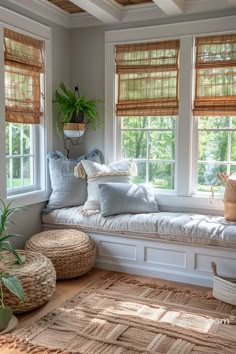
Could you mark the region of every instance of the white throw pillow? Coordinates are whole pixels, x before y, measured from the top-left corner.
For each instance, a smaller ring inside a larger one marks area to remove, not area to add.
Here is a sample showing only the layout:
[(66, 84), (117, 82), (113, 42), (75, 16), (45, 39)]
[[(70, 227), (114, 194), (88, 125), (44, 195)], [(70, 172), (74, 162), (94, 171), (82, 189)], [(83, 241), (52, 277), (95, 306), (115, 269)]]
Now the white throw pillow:
[(87, 189), (88, 197), (86, 202), (84, 205), (83, 215), (89, 215), (101, 211), (100, 196), (98, 186), (99, 184), (108, 182), (112, 183), (131, 183), (131, 176), (134, 176), (136, 173), (136, 166), (134, 162), (130, 159), (115, 162), (108, 165), (98, 163), (86, 160), (82, 160), (75, 168), (75, 177), (86, 178), (87, 176)]

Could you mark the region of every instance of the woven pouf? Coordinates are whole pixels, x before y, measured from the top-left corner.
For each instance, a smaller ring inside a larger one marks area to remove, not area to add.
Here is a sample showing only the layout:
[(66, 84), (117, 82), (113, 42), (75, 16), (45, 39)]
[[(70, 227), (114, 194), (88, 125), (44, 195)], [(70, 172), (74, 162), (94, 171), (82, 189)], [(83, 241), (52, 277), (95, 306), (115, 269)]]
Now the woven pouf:
[(56, 282), (56, 273), (53, 265), (50, 259), (39, 253), (32, 252), (28, 251), (18, 251), (19, 254), (25, 256), (25, 261), (23, 266), (15, 267), (11, 269), (9, 268), (8, 272), (13, 275), (17, 276), (21, 283), (24, 291), (24, 303), (4, 287), (3, 288), (3, 292), (4, 304), (12, 307), (14, 313), (21, 313), (29, 311), (39, 307), (47, 302), (53, 294), (55, 290)]
[(77, 277), (87, 273), (94, 265), (96, 256), (96, 249), (95, 242), (85, 233), (72, 229), (63, 229), (59, 230), (54, 230), (42, 232), (31, 237), (27, 242), (25, 247), (28, 250), (39, 252), (50, 258), (56, 270), (57, 279), (67, 279)]

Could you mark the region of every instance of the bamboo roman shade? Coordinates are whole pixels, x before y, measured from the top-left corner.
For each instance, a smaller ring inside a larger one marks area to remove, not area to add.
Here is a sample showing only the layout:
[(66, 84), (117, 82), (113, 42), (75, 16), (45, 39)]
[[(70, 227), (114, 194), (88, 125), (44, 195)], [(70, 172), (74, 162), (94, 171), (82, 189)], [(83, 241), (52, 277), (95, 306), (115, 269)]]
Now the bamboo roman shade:
[(116, 72), (118, 76), (118, 98), (116, 108), (116, 116), (141, 116), (160, 115), (165, 116), (178, 114), (178, 78), (179, 40), (171, 40), (162, 42), (134, 44), (120, 45), (116, 45)]
[(42, 51), (42, 42), (38, 40), (13, 31), (9, 29), (4, 29), (4, 48), (5, 70), (5, 100), (6, 122), (38, 124), (40, 121), (40, 100), (41, 96), (40, 85), (40, 73), (42, 73), (44, 69), (44, 65)]
[(196, 70), (196, 83), (194, 107), (193, 114), (196, 116), (211, 115), (209, 116), (230, 115), (236, 115), (236, 34), (231, 34), (196, 38), (196, 62), (195, 66)]

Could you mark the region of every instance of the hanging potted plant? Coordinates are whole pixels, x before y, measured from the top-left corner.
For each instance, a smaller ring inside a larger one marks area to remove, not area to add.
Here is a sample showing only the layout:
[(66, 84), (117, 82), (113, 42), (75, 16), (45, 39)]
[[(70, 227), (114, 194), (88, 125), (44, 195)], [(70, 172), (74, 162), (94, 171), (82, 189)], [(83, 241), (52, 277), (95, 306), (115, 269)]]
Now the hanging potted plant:
[(96, 128), (96, 124), (99, 120), (99, 117), (97, 109), (98, 100), (91, 100), (86, 96), (80, 96), (79, 91), (77, 86), (74, 92), (67, 88), (62, 81), (59, 86), (61, 93), (57, 89), (55, 92), (55, 97), (53, 101), (57, 107), (57, 115), (56, 126), (58, 135), (62, 136), (63, 131), (66, 136), (68, 131), (78, 131), (84, 133), (86, 129), (87, 124), (91, 126), (94, 130)]
[[(8, 291), (18, 297), (22, 301), (24, 301), (24, 292), (21, 284), (18, 278), (10, 273), (11, 267), (16, 265), (21, 266), (23, 265), (24, 261), (23, 257), (19, 255), (10, 241), (11, 238), (19, 235), (11, 234), (7, 234), (7, 226), (9, 222), (10, 217), (16, 212), (20, 210), (20, 208), (10, 208), (10, 202), (7, 206), (1, 199), (0, 201), (1, 205), (0, 210), (0, 333), (4, 331), (8, 326), (13, 316), (13, 312), (12, 308), (4, 303), (4, 298), (3, 293), (4, 287), (8, 289)], [(12, 259), (9, 258), (9, 253), (13, 255), (16, 264), (13, 264)]]

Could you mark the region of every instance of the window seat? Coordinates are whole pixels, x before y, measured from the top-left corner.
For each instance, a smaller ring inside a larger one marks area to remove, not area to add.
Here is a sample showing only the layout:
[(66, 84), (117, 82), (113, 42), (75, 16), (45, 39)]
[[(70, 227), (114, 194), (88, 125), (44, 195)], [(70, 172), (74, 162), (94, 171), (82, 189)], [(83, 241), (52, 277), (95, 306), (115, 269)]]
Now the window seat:
[(102, 233), (107, 232), (117, 235), (121, 234), (139, 236), (147, 238), (188, 243), (206, 245), (211, 245), (227, 247), (236, 249), (236, 222), (230, 222), (219, 216), (208, 216), (199, 214), (187, 213), (182, 213), (164, 212), (145, 214), (125, 214), (107, 217), (102, 217), (100, 213), (94, 214), (90, 216), (83, 216), (81, 213), (82, 207), (66, 208), (58, 209), (43, 215), (43, 223), (60, 225), (75, 226), (75, 225), (84, 230)]
[(42, 214), (43, 229), (68, 228), (76, 228), (86, 232), (96, 241), (98, 246), (97, 265), (100, 268), (152, 276), (190, 283), (209, 286), (212, 282), (211, 261), (216, 261), (221, 274), (229, 276), (236, 276), (236, 222), (230, 222), (219, 216), (213, 216), (189, 213), (183, 213), (163, 212), (147, 214), (128, 214), (106, 217), (102, 217), (100, 213), (87, 216), (81, 214), (82, 207), (72, 207), (59, 209)]

